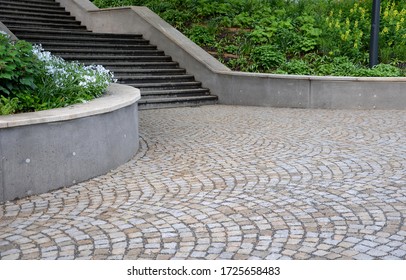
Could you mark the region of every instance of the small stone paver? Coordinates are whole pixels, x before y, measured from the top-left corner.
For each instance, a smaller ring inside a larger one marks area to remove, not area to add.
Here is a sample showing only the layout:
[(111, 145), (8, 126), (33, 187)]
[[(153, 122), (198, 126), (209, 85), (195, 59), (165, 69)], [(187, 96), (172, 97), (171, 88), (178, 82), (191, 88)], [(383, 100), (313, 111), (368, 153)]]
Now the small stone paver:
[(404, 223), (406, 215), (406, 115), (403, 111), (313, 110), (226, 106), (214, 106), (140, 111), (140, 150), (133, 160), (107, 174), (67, 188), (0, 204), (0, 259), (211, 259), (365, 259), (406, 259), (406, 227)]

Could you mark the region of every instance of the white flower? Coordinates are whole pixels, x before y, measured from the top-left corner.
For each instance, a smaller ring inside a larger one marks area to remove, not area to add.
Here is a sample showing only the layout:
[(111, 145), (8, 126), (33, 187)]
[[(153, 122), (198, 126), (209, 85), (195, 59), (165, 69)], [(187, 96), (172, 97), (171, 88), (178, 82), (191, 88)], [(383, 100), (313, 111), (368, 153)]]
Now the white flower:
[(33, 45), (33, 52), (38, 58), (38, 59), (44, 63), (46, 73), (52, 77), (56, 86), (62, 88), (76, 82), (78, 86), (85, 88), (93, 87), (100, 88), (105, 88), (111, 82), (117, 82), (114, 78), (114, 74), (100, 65), (93, 65), (85, 66), (77, 62), (66, 62), (61, 58), (53, 55), (49, 52), (43, 49), (42, 45)]

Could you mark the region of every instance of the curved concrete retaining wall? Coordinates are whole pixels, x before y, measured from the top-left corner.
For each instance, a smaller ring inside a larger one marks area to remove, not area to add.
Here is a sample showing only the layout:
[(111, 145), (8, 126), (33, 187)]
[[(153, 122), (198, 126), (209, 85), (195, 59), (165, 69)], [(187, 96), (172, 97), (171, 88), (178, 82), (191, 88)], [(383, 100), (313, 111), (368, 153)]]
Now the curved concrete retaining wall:
[(105, 173), (131, 159), (137, 151), (139, 146), (138, 119), (138, 106), (137, 102), (140, 98), (139, 90), (128, 86), (113, 84), (109, 87), (106, 95), (85, 104), (79, 104), (64, 108), (28, 113), (5, 116), (0, 116), (0, 201), (11, 200), (29, 195), (43, 193), (48, 191), (77, 183)]
[(366, 78), (301, 76), (261, 74), (234, 72), (223, 65), (147, 8), (143, 7), (128, 7), (108, 9), (99, 9), (87, 0), (56, 0), (59, 2), (89, 29), (96, 32), (117, 33), (141, 33), (147, 39), (171, 56), (198, 79), (215, 94), (219, 96), (219, 102), (223, 104), (303, 108), (348, 109), (406, 109), (406, 78)]

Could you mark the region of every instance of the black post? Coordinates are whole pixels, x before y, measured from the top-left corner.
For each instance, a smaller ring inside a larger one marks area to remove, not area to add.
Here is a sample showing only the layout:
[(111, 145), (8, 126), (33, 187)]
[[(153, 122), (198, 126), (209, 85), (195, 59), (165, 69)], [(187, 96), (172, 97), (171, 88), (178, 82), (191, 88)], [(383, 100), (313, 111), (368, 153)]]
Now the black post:
[(380, 13), (380, 0), (373, 0), (372, 11), (371, 35), (370, 44), (369, 62), (369, 66), (372, 68), (374, 66), (378, 64), (378, 49), (379, 35)]

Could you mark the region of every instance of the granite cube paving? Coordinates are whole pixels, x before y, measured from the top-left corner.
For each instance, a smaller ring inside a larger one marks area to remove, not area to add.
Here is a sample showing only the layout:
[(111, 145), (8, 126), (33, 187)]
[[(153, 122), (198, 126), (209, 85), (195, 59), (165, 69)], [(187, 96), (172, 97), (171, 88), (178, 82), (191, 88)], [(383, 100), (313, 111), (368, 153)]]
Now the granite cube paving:
[(140, 150), (133, 160), (105, 175), (49, 193), (6, 202), (0, 204), (0, 259), (279, 259), (406, 259), (406, 111), (319, 110), (285, 109), (213, 105), (209, 106), (140, 111)]

